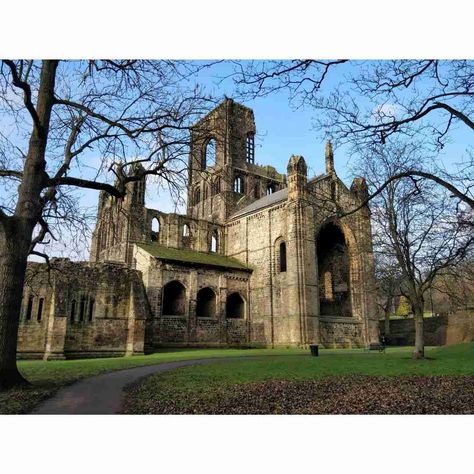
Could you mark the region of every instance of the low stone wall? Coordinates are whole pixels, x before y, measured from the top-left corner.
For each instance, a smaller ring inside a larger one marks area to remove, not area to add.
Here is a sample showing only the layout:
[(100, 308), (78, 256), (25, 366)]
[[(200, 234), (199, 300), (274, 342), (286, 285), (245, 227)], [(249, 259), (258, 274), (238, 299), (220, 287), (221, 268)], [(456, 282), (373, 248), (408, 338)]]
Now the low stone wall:
[[(249, 342), (249, 334), (247, 320), (243, 319), (191, 318), (189, 320), (185, 317), (173, 316), (163, 316), (157, 320), (149, 321), (147, 330), (153, 333), (150, 340), (154, 341), (152, 346), (157, 347), (173, 347), (177, 346), (188, 347), (193, 346), (197, 347), (216, 346), (236, 346), (247, 345)], [(147, 351), (152, 351), (154, 347), (150, 347)]]
[[(474, 310), (461, 310), (447, 316), (438, 316), (424, 319), (424, 330), (425, 344), (436, 346), (470, 342), (474, 340)], [(413, 318), (410, 319), (390, 320), (390, 332), (387, 337), (387, 340), (390, 345), (414, 345), (415, 339), (415, 331)], [(380, 321), (380, 331), (381, 335), (385, 335), (385, 328), (384, 321)]]
[(320, 343), (322, 347), (329, 348), (341, 348), (364, 347), (363, 325), (362, 321), (347, 317), (322, 317), (319, 322), (320, 338)]

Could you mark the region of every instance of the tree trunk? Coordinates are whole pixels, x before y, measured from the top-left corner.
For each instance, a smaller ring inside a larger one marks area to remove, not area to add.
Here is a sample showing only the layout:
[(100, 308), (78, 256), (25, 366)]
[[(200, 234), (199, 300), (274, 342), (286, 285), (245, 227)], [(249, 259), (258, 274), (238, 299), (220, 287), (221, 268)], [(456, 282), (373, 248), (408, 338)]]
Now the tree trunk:
[[(17, 340), (22, 297), (29, 245), (28, 239), (24, 231), (28, 234), (27, 229), (23, 229), (16, 218), (7, 218), (0, 223), (0, 391), (8, 389), (16, 385), (28, 384), (17, 369), (16, 356)], [(31, 229), (29, 235), (31, 236)]]
[(424, 306), (422, 302), (414, 307), (414, 313), (415, 335), (415, 348), (413, 354), (414, 359), (424, 359), (424, 333), (423, 306)]
[(41, 193), (45, 186), (47, 178), (45, 156), (49, 131), (51, 112), (54, 102), (54, 91), (56, 72), (58, 61), (54, 60), (44, 60), (42, 66), (33, 126), (18, 193), (18, 198), (13, 216), (0, 215), (0, 391), (26, 382), (17, 369), (16, 360), (17, 339), (22, 295), (27, 262), (34, 227), (42, 215), (44, 203), (41, 197)]

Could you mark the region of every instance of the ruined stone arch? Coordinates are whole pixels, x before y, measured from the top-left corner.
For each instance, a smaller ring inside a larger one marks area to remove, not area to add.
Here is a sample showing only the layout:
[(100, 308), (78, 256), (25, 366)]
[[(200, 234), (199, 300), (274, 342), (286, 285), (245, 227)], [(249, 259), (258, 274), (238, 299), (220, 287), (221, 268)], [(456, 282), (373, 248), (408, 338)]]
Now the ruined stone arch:
[(211, 232), (210, 239), (210, 251), (214, 253), (219, 253), (220, 243), (219, 233), (217, 229), (213, 229)]
[(196, 317), (211, 318), (215, 318), (216, 314), (217, 295), (213, 288), (209, 287), (204, 287), (197, 292), (196, 301)]
[(215, 137), (210, 137), (205, 141), (202, 152), (202, 169), (205, 170), (210, 167), (215, 166), (217, 161), (217, 141)]
[(186, 238), (189, 238), (191, 235), (191, 229), (189, 224), (188, 223), (184, 223), (182, 227), (182, 236)]
[(244, 194), (245, 192), (245, 180), (243, 175), (239, 174), (238, 174), (234, 177), (233, 186), (233, 191), (240, 194)]
[(162, 291), (162, 315), (167, 316), (186, 316), (187, 296), (187, 290), (183, 283), (177, 280), (172, 280), (164, 285)]
[(159, 217), (160, 216), (155, 215), (151, 220), (150, 229), (150, 237), (152, 241), (157, 242), (159, 241), (159, 237), (161, 228), (161, 221)]
[(245, 300), (239, 292), (233, 292), (227, 296), (226, 303), (226, 318), (231, 319), (244, 319), (246, 316), (246, 304)]
[(326, 222), (319, 228), (316, 238), (316, 249), (318, 268), (319, 295), (320, 315), (325, 316), (353, 316), (354, 273), (357, 269), (357, 263), (355, 257), (356, 242), (352, 232), (346, 225), (331, 220)]

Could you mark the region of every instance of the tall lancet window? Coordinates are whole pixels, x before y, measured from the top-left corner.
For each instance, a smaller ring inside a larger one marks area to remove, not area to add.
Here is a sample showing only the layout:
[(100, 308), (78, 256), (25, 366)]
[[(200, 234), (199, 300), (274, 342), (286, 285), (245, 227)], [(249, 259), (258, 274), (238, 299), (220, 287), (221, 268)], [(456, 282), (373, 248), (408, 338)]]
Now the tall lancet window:
[(216, 162), (216, 153), (217, 147), (216, 140), (214, 139), (210, 139), (207, 144), (205, 148), (205, 156), (203, 161), (204, 167), (204, 169), (215, 166)]
[(246, 138), (246, 161), (249, 163), (254, 164), (255, 162), (255, 154), (254, 137), (254, 133), (252, 132), (248, 132)]

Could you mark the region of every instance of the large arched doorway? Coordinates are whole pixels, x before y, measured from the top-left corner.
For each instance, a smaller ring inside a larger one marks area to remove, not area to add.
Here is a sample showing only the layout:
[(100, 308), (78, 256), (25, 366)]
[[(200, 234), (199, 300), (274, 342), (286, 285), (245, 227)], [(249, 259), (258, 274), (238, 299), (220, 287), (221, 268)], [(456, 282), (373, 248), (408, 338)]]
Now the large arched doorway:
[(216, 309), (216, 296), (214, 292), (211, 288), (203, 288), (197, 292), (196, 317), (202, 317), (211, 318), (215, 317)]
[(317, 250), (319, 286), (320, 314), (330, 316), (352, 316), (352, 310), (350, 289), (350, 262), (348, 248), (343, 233), (339, 227), (332, 223), (329, 223), (322, 227), (317, 238)]
[(162, 314), (167, 315), (184, 316), (186, 312), (186, 290), (183, 284), (177, 281), (173, 281), (166, 284), (163, 288), (163, 307)]
[(226, 306), (226, 318), (236, 319), (245, 318), (245, 303), (243, 299), (239, 293), (232, 293), (227, 297)]

